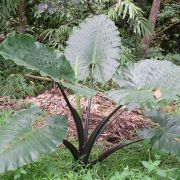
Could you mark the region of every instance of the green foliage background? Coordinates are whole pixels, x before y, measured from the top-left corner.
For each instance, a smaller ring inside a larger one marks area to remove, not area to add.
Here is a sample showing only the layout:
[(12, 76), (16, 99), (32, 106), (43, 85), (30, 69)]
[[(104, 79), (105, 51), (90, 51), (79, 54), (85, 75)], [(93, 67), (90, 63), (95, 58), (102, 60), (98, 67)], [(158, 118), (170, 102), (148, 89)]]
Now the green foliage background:
[[(122, 44), (122, 54), (120, 64), (121, 65), (132, 62), (138, 61), (143, 55), (141, 39), (145, 33), (149, 32), (153, 33), (150, 28), (146, 19), (144, 18), (148, 18), (152, 2), (152, 0), (145, 1), (139, 0), (125, 0), (121, 1), (113, 0), (92, 0), (87, 4), (88, 1), (84, 0), (64, 0), (60, 1), (56, 0), (51, 1), (49, 0), (35, 0), (29, 1), (25, 0), (26, 8), (25, 6), (25, 11), (26, 33), (32, 34), (38, 41), (49, 44), (51, 46), (63, 51), (67, 40), (74, 27), (84, 20), (85, 18), (94, 14), (106, 14), (114, 21), (120, 33)], [(161, 60), (165, 59), (167, 60), (171, 60), (178, 65), (180, 64), (179, 43), (179, 36), (178, 29), (179, 25), (178, 24), (161, 35), (161, 31), (167, 28), (172, 24), (180, 21), (180, 16), (179, 12), (180, 8), (180, 4), (176, 1), (170, 0), (163, 0), (161, 6), (157, 21), (153, 42), (153, 46), (149, 51), (147, 55), (147, 59), (152, 57)], [(17, 98), (24, 97), (28, 95), (34, 95), (44, 89), (44, 88), (29, 80), (24, 77), (25, 73), (24, 69), (16, 66), (11, 62), (5, 64), (0, 56), (0, 76), (1, 82), (0, 95), (12, 95)], [(13, 31), (18, 31), (19, 27), (19, 8), (20, 0), (3, 0), (0, 3), (1, 14), (0, 12), (0, 41), (6, 38), (7, 34)], [(8, 83), (8, 91), (4, 91), (7, 89), (7, 81)], [(161, 36), (156, 36), (159, 32)], [(25, 93), (20, 93), (22, 89)]]

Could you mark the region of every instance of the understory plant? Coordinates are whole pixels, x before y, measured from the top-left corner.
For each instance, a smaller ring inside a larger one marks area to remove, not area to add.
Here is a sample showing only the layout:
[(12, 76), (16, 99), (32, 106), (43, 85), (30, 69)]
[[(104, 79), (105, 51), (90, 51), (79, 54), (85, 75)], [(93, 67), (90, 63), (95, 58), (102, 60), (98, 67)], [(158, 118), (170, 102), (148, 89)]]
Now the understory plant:
[[(76, 28), (71, 35), (67, 43), (64, 54), (40, 43), (34, 41), (33, 37), (29, 35), (10, 34), (5, 41), (0, 44), (0, 54), (7, 60), (11, 59), (17, 64), (25, 67), (29, 69), (38, 71), (41, 75), (50, 77), (58, 86), (71, 113), (77, 130), (78, 143), (78, 147), (75, 146), (65, 138), (67, 127), (67, 117), (56, 115), (48, 117), (43, 117), (43, 112), (39, 107), (31, 106), (30, 108), (21, 110), (8, 119), (0, 128), (0, 172), (3, 172), (15, 169), (28, 163), (37, 160), (39, 156), (52, 153), (62, 142), (70, 151), (74, 158), (84, 167), (91, 166), (103, 160), (116, 151), (128, 145), (142, 141), (144, 139), (149, 139), (153, 145), (162, 150), (171, 153), (180, 154), (180, 148), (179, 134), (180, 130), (180, 116), (177, 114), (166, 114), (159, 111), (162, 101), (172, 102), (178, 99), (180, 86), (180, 68), (168, 61), (144, 60), (134, 64), (128, 64), (120, 68), (121, 46), (121, 40), (117, 29), (114, 23), (104, 15), (98, 15), (87, 19)], [(127, 142), (118, 144), (103, 152), (97, 159), (91, 160), (90, 155), (94, 144), (100, 135), (115, 118), (115, 114), (119, 115), (127, 108), (141, 108), (147, 110), (155, 109), (144, 113), (156, 123), (153, 128), (147, 129), (143, 129), (138, 137)], [(91, 133), (89, 131), (89, 123), (91, 111), (91, 104), (92, 97), (97, 93), (93, 88), (93, 83), (96, 82), (104, 84), (110, 80), (115, 81), (120, 88), (104, 93), (116, 102), (117, 106), (107, 117), (103, 118)], [(72, 105), (63, 87), (69, 88), (77, 94), (77, 104), (79, 108), (80, 98), (84, 95), (88, 100), (88, 105), (86, 115), (83, 120), (80, 109), (76, 110)], [(78, 82), (89, 80), (89, 87), (83, 87)], [(44, 124), (41, 126), (37, 125), (40, 119), (44, 119)]]
[[(147, 161), (141, 161), (142, 164), (144, 168), (143, 171), (138, 169), (130, 169), (127, 167), (121, 172), (115, 172), (114, 176), (111, 177), (110, 180), (115, 180), (113, 179), (118, 180), (135, 179), (145, 179), (149, 180), (154, 179), (174, 179), (178, 178), (179, 172), (178, 174), (178, 169), (174, 168), (168, 169), (165, 170), (160, 168), (159, 166), (161, 162), (160, 160), (156, 160), (154, 161), (151, 160)], [(148, 174), (145, 174), (146, 173)]]

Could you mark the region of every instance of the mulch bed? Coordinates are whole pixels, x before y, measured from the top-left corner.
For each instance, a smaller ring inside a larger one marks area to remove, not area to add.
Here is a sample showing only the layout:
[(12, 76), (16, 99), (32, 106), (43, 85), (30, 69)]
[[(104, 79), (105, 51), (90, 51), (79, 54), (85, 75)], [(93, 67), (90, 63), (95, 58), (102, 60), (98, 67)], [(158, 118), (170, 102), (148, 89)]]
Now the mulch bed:
[[(0, 97), (0, 112), (4, 109), (15, 109), (17, 110), (22, 108), (27, 102), (31, 102), (41, 107), (49, 113), (47, 114), (56, 114), (67, 115), (69, 120), (68, 133), (68, 137), (76, 137), (76, 129), (71, 115), (61, 94), (58, 89), (54, 87), (50, 90), (47, 90), (43, 93), (35, 97), (28, 97), (24, 100), (13, 100), (9, 97)], [(119, 116), (117, 111), (116, 115), (112, 119), (114, 118), (114, 120), (102, 134), (99, 138), (99, 141), (104, 141), (105, 139), (106, 144), (114, 144), (119, 141), (133, 139), (131, 138), (137, 137), (137, 133), (140, 128), (146, 128), (151, 126), (151, 121), (144, 117), (140, 110), (134, 110), (132, 111), (125, 109)], [(106, 117), (116, 106), (116, 104), (107, 98), (100, 94), (97, 94), (92, 100), (92, 104), (90, 122), (90, 129), (94, 129), (97, 124), (101, 121), (101, 119)], [(87, 117), (86, 116), (87, 99), (83, 98), (82, 97), (81, 101), (83, 112), (83, 118)], [(75, 106), (75, 96), (67, 92), (69, 98), (71, 103)]]

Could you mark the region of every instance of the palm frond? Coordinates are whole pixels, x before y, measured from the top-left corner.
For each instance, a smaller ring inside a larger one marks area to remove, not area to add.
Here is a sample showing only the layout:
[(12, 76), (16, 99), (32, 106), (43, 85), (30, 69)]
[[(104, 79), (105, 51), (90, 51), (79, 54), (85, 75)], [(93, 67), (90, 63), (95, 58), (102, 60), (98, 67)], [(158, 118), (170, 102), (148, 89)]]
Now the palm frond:
[(0, 3), (0, 10), (1, 8), (0, 14), (0, 18), (5, 18), (11, 14), (9, 13), (13, 13), (15, 12), (17, 7), (18, 7), (19, 0), (1, 0)]
[(143, 11), (137, 6), (136, 5), (132, 0), (118, 0), (116, 4), (109, 10), (108, 14), (110, 18), (117, 21), (120, 18), (125, 19), (125, 17), (133, 28), (133, 32), (138, 35), (143, 36), (146, 34), (153, 34), (154, 32), (149, 21), (143, 16)]

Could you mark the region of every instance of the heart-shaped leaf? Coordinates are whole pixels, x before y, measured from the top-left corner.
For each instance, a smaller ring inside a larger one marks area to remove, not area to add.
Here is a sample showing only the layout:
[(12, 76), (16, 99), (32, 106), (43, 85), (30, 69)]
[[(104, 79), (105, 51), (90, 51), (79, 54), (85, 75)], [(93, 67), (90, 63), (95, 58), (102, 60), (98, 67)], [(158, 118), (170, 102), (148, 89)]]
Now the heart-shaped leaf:
[(82, 23), (79, 26), (72, 34), (67, 42), (67, 46), (65, 50), (65, 54), (66, 58), (70, 61), (72, 67), (75, 68), (78, 62), (78, 79), (83, 80), (87, 78), (89, 74), (89, 70), (91, 66), (93, 67), (92, 74), (96, 81), (101, 82), (105, 82), (111, 79), (113, 75), (119, 64), (117, 60), (119, 60), (120, 56), (120, 46), (121, 44), (118, 30), (115, 25), (114, 22), (109, 19), (104, 15), (97, 15), (92, 18), (88, 18)]
[[(53, 49), (38, 42), (35, 42), (34, 38), (30, 35), (20, 34), (22, 35), (14, 34), (13, 34), (9, 36), (8, 35), (7, 39), (0, 44), (0, 53), (5, 59), (10, 60), (8, 59), (13, 60), (16, 64), (24, 66), (29, 69), (38, 71), (44, 76), (48, 76), (56, 82), (58, 82), (62, 84), (66, 87), (71, 89), (77, 93), (83, 96), (88, 96), (86, 97), (94, 96), (97, 92), (91, 89), (87, 88), (86, 88), (76, 84), (73, 84), (74, 78), (74, 73), (69, 62), (65, 59), (64, 55), (60, 53), (53, 50)], [(65, 82), (61, 80), (63, 79), (68, 81), (69, 82)]]
[(161, 150), (169, 153), (180, 154), (180, 114), (167, 114), (160, 112), (154, 111), (152, 112), (148, 112), (147, 111), (146, 116), (150, 118), (153, 122), (158, 123), (158, 127), (157, 128), (143, 129), (140, 133), (141, 137), (147, 139), (149, 139), (154, 146)]
[(180, 94), (180, 67), (175, 65), (169, 61), (147, 60), (143, 60), (137, 63), (126, 65), (125, 67), (118, 69), (118, 70), (113, 79), (120, 87), (118, 90), (114, 90), (106, 93), (111, 98), (116, 102), (120, 104), (132, 104), (136, 107), (141, 107), (145, 108), (150, 109), (157, 106), (160, 100), (167, 100), (169, 101), (176, 100)]
[(63, 116), (56, 115), (49, 118), (45, 124), (40, 128), (33, 128), (33, 125), (38, 118), (42, 113), (40, 108), (36, 107), (31, 107), (28, 109), (22, 110), (16, 113), (6, 121), (6, 123), (0, 126), (0, 172), (4, 172), (9, 170), (13, 170), (26, 164), (36, 160), (43, 155), (52, 153), (62, 142), (67, 130), (67, 118)]
[(14, 61), (16, 64), (24, 66), (29, 69), (35, 70), (39, 71), (42, 75), (49, 76), (56, 79), (64, 79), (72, 81), (74, 78), (74, 74), (72, 69), (69, 63), (65, 58), (63, 54), (54, 51), (53, 49), (38, 42), (35, 42), (34, 38), (30, 35), (20, 34), (22, 35), (14, 34), (9, 36), (8, 35), (7, 39), (0, 44), (0, 53), (5, 59), (9, 59)]

